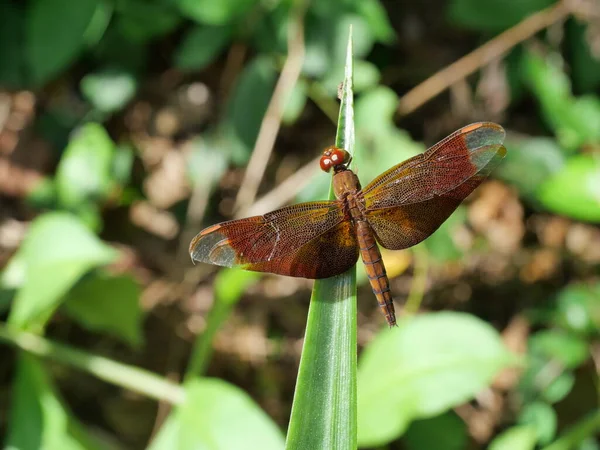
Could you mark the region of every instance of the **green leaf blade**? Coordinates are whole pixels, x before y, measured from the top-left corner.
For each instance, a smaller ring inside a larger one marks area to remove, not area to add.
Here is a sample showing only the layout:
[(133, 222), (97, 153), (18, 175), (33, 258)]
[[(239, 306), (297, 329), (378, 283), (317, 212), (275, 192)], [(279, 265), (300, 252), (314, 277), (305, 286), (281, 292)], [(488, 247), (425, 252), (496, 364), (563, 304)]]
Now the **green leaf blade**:
[[(315, 281), (310, 305), (305, 338), (286, 443), (286, 450), (305, 449), (357, 449), (356, 380), (356, 269), (354, 267), (345, 273), (332, 278)], [(336, 146), (346, 149), (350, 154), (354, 152), (354, 135), (352, 37), (350, 33), (336, 142)], [(331, 189), (330, 198), (334, 197)]]

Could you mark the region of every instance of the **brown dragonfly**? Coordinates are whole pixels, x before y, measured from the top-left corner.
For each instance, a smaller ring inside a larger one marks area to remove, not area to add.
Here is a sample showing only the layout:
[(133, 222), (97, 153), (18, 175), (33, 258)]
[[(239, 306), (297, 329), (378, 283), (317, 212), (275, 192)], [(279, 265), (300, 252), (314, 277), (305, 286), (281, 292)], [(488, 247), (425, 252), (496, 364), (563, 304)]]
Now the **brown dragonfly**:
[(325, 149), (320, 160), (320, 167), (325, 171), (334, 170), (333, 183), (336, 200), (308, 202), (285, 207), (263, 215), (225, 222), (208, 227), (197, 235), (190, 244), (190, 253), (193, 261), (310, 279), (328, 278), (345, 272), (355, 264), (360, 254), (364, 263), (372, 289), (389, 325), (396, 325), (395, 312), (388, 279), (378, 246), (394, 250), (404, 249), (416, 245), (436, 231), (458, 206), (487, 176), (505, 156), (506, 150), (502, 144), (505, 136), (503, 128), (495, 123), (483, 122), (469, 125), (455, 132), (424, 152), (393, 167), (376, 178), (363, 189), (355, 173), (347, 167), (352, 157), (345, 150), (331, 146)]

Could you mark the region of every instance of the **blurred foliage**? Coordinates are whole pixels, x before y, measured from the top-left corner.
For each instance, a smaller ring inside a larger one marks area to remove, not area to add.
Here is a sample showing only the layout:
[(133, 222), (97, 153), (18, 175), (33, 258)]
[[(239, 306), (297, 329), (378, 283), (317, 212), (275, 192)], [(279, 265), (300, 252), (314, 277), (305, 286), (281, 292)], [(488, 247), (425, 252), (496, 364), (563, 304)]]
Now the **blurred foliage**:
[[(358, 445), (411, 450), (508, 449), (599, 450), (598, 349), (600, 345), (600, 264), (596, 255), (600, 218), (600, 66), (597, 4), (589, 2), (594, 13), (573, 15), (510, 50), (495, 75), (487, 67), (465, 81), (470, 90), (468, 108), (459, 108), (460, 86), (399, 122), (396, 113), (401, 95), (429, 75), (531, 15), (558, 3), (553, 0), (435, 0), (424, 5), (374, 0), (77, 0), (7, 0), (0, 3), (0, 280), (1, 340), (20, 349), (14, 358), (6, 352), (0, 423), (6, 449), (89, 449), (122, 448), (183, 449), (283, 449), (297, 367), (297, 350), (305, 320), (307, 290), (284, 280), (284, 288), (259, 274), (229, 270), (214, 275), (205, 267), (192, 267), (185, 253), (191, 232), (231, 216), (231, 202), (249, 159), (286, 58), (291, 23), (299, 17), (304, 26), (305, 52), (300, 78), (282, 102), (283, 124), (262, 187), (271, 188), (317, 155), (315, 147), (332, 141), (339, 83), (343, 77), (348, 26), (354, 26), (356, 169), (364, 184), (393, 165), (424, 150), (426, 145), (467, 121), (495, 119), (507, 128), (507, 158), (493, 175), (510, 187), (502, 194), (481, 189), (417, 250), (428, 256), (423, 290), (411, 283), (417, 257), (410, 251), (383, 253), (400, 302), (407, 292), (430, 312), (400, 320), (398, 329), (380, 331), (373, 299), (359, 300)], [(166, 419), (144, 403), (132, 413), (138, 398), (99, 388), (97, 380), (28, 353), (60, 360), (53, 338), (85, 350), (74, 354), (77, 366), (125, 388), (139, 379), (118, 368), (130, 363), (171, 376), (183, 374), (182, 399), (147, 381), (139, 383), (138, 391), (174, 404)], [(298, 202), (324, 198), (331, 176), (318, 172), (294, 196)], [(518, 232), (499, 223), (513, 213), (524, 230), (519, 246), (497, 250)], [(528, 322), (517, 346), (510, 346), (512, 323), (521, 320)], [(502, 405), (499, 416), (478, 416), (491, 399)], [(552, 275), (534, 277), (527, 270), (538, 257), (538, 271), (554, 264)], [(113, 364), (99, 365), (93, 356), (108, 353)], [(569, 225), (548, 226), (546, 235), (537, 228), (545, 220)], [(264, 358), (239, 355), (260, 346)], [(487, 434), (477, 434), (480, 423), (493, 423)], [(41, 347), (26, 337), (28, 332), (43, 338)], [(503, 377), (517, 371), (518, 381), (506, 384)], [(492, 94), (484, 92), (490, 77), (496, 80)], [(492, 226), (482, 227), (479, 216), (491, 217)], [(361, 268), (357, 283), (369, 289)], [(444, 306), (461, 312), (434, 312)]]

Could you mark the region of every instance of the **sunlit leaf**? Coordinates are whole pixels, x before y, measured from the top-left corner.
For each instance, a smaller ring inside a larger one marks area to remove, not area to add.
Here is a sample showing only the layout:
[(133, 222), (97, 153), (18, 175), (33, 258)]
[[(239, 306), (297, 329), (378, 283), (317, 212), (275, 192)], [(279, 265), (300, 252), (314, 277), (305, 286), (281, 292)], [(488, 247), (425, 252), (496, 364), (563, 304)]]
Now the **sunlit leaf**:
[(502, 433), (493, 440), (489, 447), (489, 450), (534, 450), (536, 445), (537, 435), (535, 427), (531, 425), (521, 425), (510, 428)]
[(579, 155), (569, 158), (561, 171), (549, 178), (540, 186), (536, 195), (544, 207), (553, 212), (581, 220), (596, 222), (600, 222), (600, 159), (592, 155)]
[(359, 444), (363, 446), (381, 445), (400, 436), (411, 421), (436, 415), (468, 400), (488, 385), (499, 370), (510, 365), (514, 359), (504, 346), (498, 333), (488, 324), (470, 315), (451, 312), (446, 312), (418, 316), (400, 321), (398, 329), (384, 330), (366, 347), (359, 363), (358, 394), (359, 410)]
[(169, 449), (186, 450), (206, 449), (215, 450), (259, 449), (264, 450), (282, 450), (284, 446), (283, 434), (274, 423), (255, 403), (244, 391), (219, 379), (204, 378), (192, 380), (186, 384), (186, 401), (173, 411), (150, 446), (148, 450), (165, 450)]
[(76, 284), (70, 291), (65, 299), (64, 306), (66, 313), (86, 328), (92, 331), (108, 333), (123, 340), (133, 346), (139, 346), (142, 341), (142, 326), (143, 313), (140, 306), (140, 296), (141, 290), (138, 284), (132, 277), (127, 275), (115, 276), (97, 273)]
[(106, 196), (111, 186), (111, 178), (112, 160), (115, 149), (114, 144), (103, 127), (94, 123), (88, 123), (78, 130), (69, 143), (61, 159), (56, 175), (57, 192), (60, 203), (68, 208), (74, 208), (87, 201), (100, 200)]
[(525, 404), (519, 415), (519, 423), (535, 427), (537, 435), (537, 441), (542, 445), (550, 443), (556, 434), (557, 428), (557, 416), (555, 410), (547, 403), (539, 401), (535, 401), (530, 403)]
[(600, 302), (597, 301), (600, 297), (600, 285), (574, 284), (568, 286), (559, 293), (556, 310), (554, 311), (554, 322), (558, 325), (579, 333), (596, 334), (600, 329)]
[(32, 224), (26, 237), (15, 257), (23, 269), (23, 284), (18, 292), (9, 316), (8, 322), (16, 327), (41, 330), (52, 313), (59, 305), (63, 296), (83, 274), (92, 268), (109, 263), (116, 257), (116, 252), (101, 241), (74, 217), (65, 213), (48, 213), (36, 219)]
[(87, 74), (81, 81), (81, 90), (85, 98), (98, 110), (105, 113), (110, 113), (121, 110), (131, 99), (135, 94), (137, 86), (137, 82), (132, 73), (122, 71), (110, 70), (100, 72)]

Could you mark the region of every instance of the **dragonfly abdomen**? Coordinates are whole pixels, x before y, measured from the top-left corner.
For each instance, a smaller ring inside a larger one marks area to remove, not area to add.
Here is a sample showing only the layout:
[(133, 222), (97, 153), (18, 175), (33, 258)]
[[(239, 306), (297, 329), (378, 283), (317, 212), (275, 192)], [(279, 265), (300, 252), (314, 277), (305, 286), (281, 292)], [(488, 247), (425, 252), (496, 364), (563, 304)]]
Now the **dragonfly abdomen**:
[(378, 304), (384, 315), (390, 327), (395, 326), (396, 322), (395, 311), (391, 294), (390, 289), (389, 281), (383, 261), (372, 231), (368, 223), (363, 220), (358, 220), (356, 224), (357, 239), (360, 250), (361, 257), (365, 265), (365, 268), (373, 291), (377, 299)]

